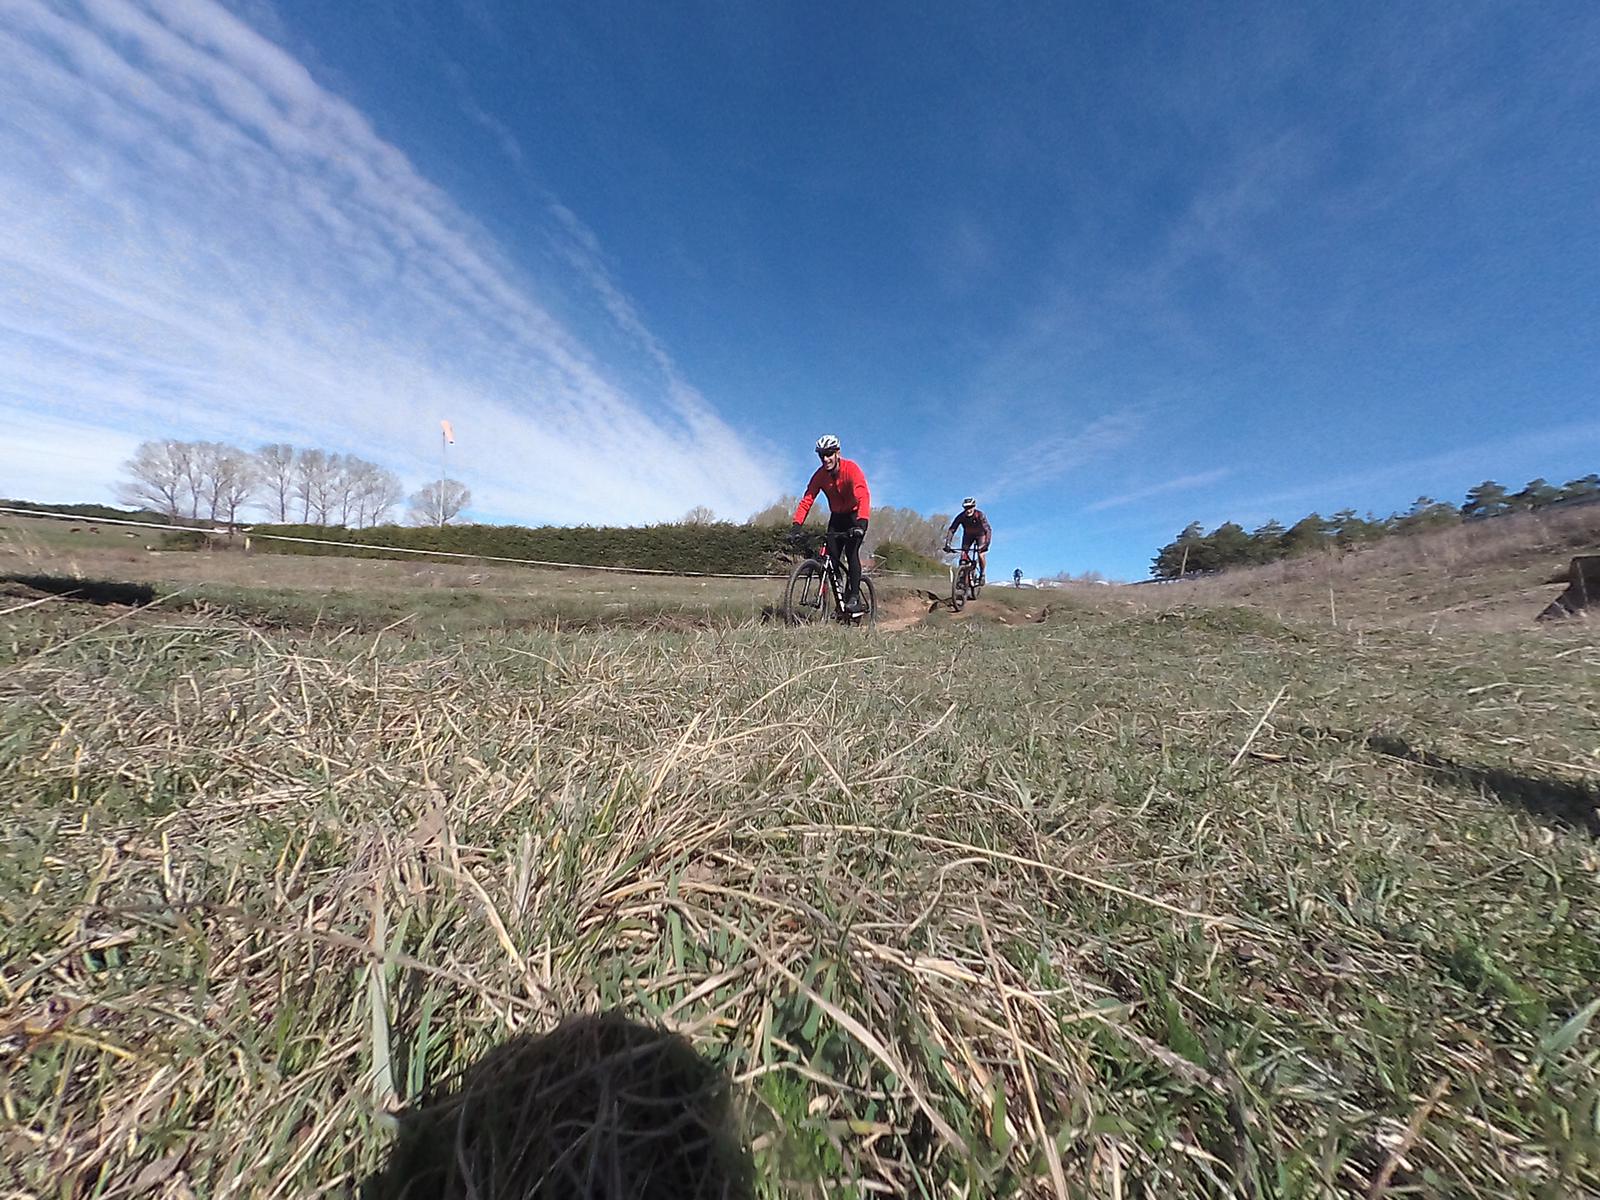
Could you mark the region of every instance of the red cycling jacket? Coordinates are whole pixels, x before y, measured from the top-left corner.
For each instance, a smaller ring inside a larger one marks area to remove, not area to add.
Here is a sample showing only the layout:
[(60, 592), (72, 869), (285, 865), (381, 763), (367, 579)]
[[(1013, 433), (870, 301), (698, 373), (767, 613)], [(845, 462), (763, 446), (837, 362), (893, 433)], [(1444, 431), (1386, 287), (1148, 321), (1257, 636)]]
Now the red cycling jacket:
[(870, 515), (870, 495), (864, 474), (855, 462), (840, 458), (837, 473), (832, 473), (824, 466), (817, 469), (796, 509), (793, 519), (795, 523), (803, 523), (819, 491), (826, 494), (832, 514), (854, 513), (856, 519), (867, 520)]

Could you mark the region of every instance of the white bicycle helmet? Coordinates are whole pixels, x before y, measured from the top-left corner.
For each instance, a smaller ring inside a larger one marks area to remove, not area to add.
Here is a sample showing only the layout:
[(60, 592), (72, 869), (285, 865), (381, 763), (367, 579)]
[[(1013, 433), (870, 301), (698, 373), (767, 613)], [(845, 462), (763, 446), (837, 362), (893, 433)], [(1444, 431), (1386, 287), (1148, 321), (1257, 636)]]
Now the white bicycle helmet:
[(976, 502), (974, 497), (969, 496), (962, 500), (962, 505), (963, 509), (973, 508), (976, 507)]
[(825, 434), (818, 439), (815, 444), (815, 450), (820, 455), (829, 454), (840, 450), (840, 441), (835, 435)]

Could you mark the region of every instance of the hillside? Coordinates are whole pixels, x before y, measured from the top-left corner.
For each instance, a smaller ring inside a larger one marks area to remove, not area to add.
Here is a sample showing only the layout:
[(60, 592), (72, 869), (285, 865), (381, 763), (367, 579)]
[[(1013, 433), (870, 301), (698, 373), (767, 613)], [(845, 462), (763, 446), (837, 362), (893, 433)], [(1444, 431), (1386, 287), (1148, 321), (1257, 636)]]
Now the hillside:
[(1545, 605), (1561, 592), (1572, 556), (1600, 553), (1600, 504), (1548, 515), (1518, 514), (1385, 541), (1367, 549), (1342, 555), (1322, 554), (1230, 571), (1207, 578), (1120, 590), (1122, 596), (1137, 593), (1141, 607), (1169, 607), (1181, 604), (1241, 604), (1287, 618), (1333, 622), (1352, 629), (1505, 630), (1527, 627)]

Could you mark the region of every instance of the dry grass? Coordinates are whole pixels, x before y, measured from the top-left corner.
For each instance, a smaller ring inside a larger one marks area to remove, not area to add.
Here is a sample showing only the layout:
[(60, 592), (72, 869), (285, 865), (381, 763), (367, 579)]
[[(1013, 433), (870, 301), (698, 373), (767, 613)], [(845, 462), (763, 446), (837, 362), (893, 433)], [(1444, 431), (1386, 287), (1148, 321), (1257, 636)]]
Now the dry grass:
[(382, 1160), (398, 1106), (514, 1031), (546, 1029), (571, 1012), (614, 1008), (679, 1029), (734, 1077), (766, 1195), (1571, 1195), (1600, 1191), (1597, 1105), (1600, 859), (1590, 827), (1600, 772), (1599, 652), (1583, 626), (1523, 637), (1378, 635), (1287, 625), (1239, 609), (1121, 616), (1078, 609), (1017, 627), (955, 621), (891, 636), (745, 625), (672, 631), (510, 629), (488, 639), (414, 627), (363, 633), (335, 612), (316, 629), (260, 627), (222, 614), (91, 609), (55, 601), (10, 613), (0, 648), (0, 790), (8, 809), (0, 867), (0, 1044), (7, 1167), (28, 1195), (296, 1196), (343, 1193)]

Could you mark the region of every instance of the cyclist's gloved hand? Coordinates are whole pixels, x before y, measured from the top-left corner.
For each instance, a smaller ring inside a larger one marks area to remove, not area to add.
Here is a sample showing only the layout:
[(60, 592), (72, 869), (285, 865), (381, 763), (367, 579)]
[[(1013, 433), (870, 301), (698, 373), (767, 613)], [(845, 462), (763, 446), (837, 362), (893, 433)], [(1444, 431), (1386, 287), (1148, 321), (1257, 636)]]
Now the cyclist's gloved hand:
[(858, 518), (854, 521), (849, 535), (855, 540), (859, 541), (864, 539), (868, 526), (868, 522), (866, 519)]
[(786, 536), (788, 541), (792, 544), (797, 544), (803, 541), (805, 536), (802, 523), (793, 523), (790, 528)]

